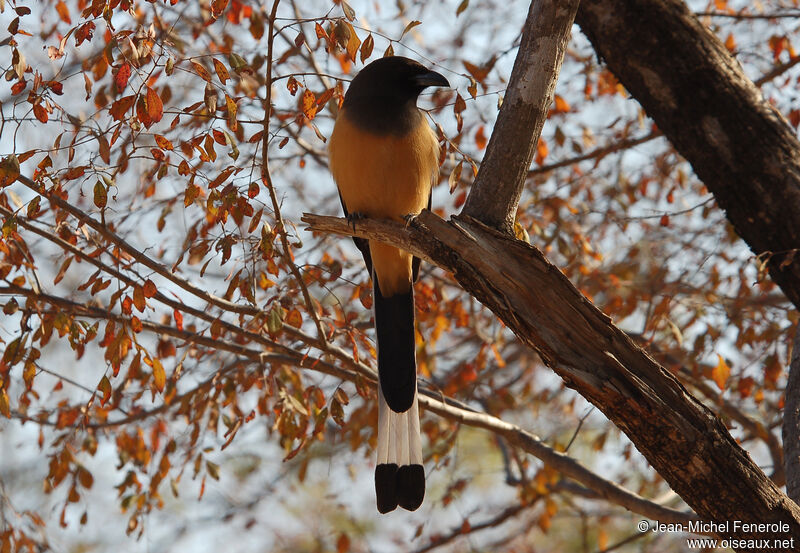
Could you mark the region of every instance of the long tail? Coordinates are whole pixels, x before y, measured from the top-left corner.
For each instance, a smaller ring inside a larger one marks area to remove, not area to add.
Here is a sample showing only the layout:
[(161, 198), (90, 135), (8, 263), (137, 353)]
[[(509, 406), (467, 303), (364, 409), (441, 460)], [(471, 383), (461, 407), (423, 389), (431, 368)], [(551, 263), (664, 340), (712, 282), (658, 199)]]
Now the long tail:
[(407, 292), (384, 298), (380, 291), (377, 278), (373, 275), (375, 325), (377, 337), (379, 384), (378, 448), (375, 481), (378, 511), (384, 513), (394, 510), (398, 505), (408, 510), (416, 510), (423, 501), (425, 489), (425, 478), (422, 460), (415, 360), (413, 287)]

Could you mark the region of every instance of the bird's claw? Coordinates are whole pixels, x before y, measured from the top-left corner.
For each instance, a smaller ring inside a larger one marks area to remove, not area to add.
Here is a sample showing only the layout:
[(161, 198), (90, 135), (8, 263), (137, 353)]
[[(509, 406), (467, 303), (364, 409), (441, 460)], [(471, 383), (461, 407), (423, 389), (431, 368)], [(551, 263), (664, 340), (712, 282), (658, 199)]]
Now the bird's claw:
[(402, 219), (404, 220), (406, 229), (418, 216), (418, 214), (414, 213), (410, 213), (403, 216)]
[(348, 223), (352, 228), (355, 233), (356, 230), (356, 222), (360, 220), (367, 218), (363, 213), (357, 212), (353, 213), (348, 213), (346, 219)]

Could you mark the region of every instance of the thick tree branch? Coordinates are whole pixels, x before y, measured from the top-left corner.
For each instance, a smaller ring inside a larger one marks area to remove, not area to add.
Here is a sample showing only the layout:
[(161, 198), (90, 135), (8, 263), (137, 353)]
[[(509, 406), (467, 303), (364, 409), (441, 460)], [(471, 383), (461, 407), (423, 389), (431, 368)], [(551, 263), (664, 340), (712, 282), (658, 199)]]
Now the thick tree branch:
[(569, 39), (578, 0), (532, 0), (524, 26), (520, 45), (504, 100), (477, 176), (462, 212), (492, 227), (511, 233), (517, 208), (527, 173), (553, 97), (554, 89)]
[(581, 3), (576, 19), (600, 56), (624, 86), (640, 103), (675, 147), (692, 165), (697, 175), (714, 195), (738, 233), (767, 264), (771, 276), (795, 306), (800, 307), (800, 256), (795, 255), (800, 245), (800, 144), (792, 128), (746, 76), (724, 46), (695, 16), (681, 0), (586, 0)]
[[(568, 279), (534, 247), (464, 217), (448, 223), (426, 210), (404, 226), (390, 221), (360, 220), (355, 230), (343, 219), (306, 215), (302, 218), (312, 229), (379, 240), (401, 247), (450, 271), (465, 289), (492, 310), (523, 342), (536, 349), (543, 360), (573, 388), (603, 411), (630, 439), (671, 487), (705, 520), (786, 523), (790, 529), (786, 536), (800, 538), (800, 508), (779, 491), (730, 435), (716, 415), (688, 393), (678, 380), (651, 358), (572, 286)], [(766, 533), (736, 531), (732, 526), (725, 538), (770, 538)]]

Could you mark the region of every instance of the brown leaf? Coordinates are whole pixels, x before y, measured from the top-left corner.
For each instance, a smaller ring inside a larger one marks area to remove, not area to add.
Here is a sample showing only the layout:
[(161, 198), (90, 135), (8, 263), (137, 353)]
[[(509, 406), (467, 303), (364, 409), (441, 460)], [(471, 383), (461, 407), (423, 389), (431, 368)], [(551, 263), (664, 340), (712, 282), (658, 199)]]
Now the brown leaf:
[(20, 164), (16, 154), (11, 154), (0, 161), (0, 187), (4, 187), (9, 185), (16, 181), (20, 174)]
[(369, 58), (372, 53), (374, 45), (374, 40), (371, 32), (366, 39), (362, 43), (360, 51), (360, 58), (363, 64), (367, 58)]
[(35, 117), (42, 123), (47, 123), (49, 117), (47, 112), (45, 108), (39, 103), (33, 105), (33, 112)]
[(106, 207), (107, 203), (107, 191), (104, 185), (98, 180), (97, 180), (94, 187), (93, 197), (94, 203), (98, 208), (102, 208)]
[(409, 22), (406, 26), (401, 34), (401, 38), (409, 31), (415, 27), (421, 24), (421, 21), (416, 20), (412, 20), (414, 21)]

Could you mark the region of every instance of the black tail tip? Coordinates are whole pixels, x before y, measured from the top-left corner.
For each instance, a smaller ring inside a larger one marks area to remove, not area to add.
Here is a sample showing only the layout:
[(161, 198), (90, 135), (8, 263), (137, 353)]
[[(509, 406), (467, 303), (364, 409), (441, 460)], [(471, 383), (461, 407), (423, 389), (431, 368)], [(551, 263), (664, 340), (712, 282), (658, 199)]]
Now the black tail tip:
[(378, 511), (383, 514), (393, 511), (399, 506), (409, 511), (413, 511), (419, 508), (423, 501), (425, 493), (425, 480), (424, 467), (419, 464), (398, 466), (394, 463), (385, 463), (376, 465), (375, 476), (375, 482), (377, 505)]
[(384, 514), (394, 510), (398, 506), (397, 487), (397, 483), (398, 465), (394, 463), (377, 464), (375, 471), (375, 484), (377, 504), (377, 508), (380, 513)]
[(420, 507), (423, 501), (425, 493), (425, 477), (423, 465), (418, 464), (400, 466), (397, 472), (396, 489), (398, 505), (407, 510), (413, 511)]

